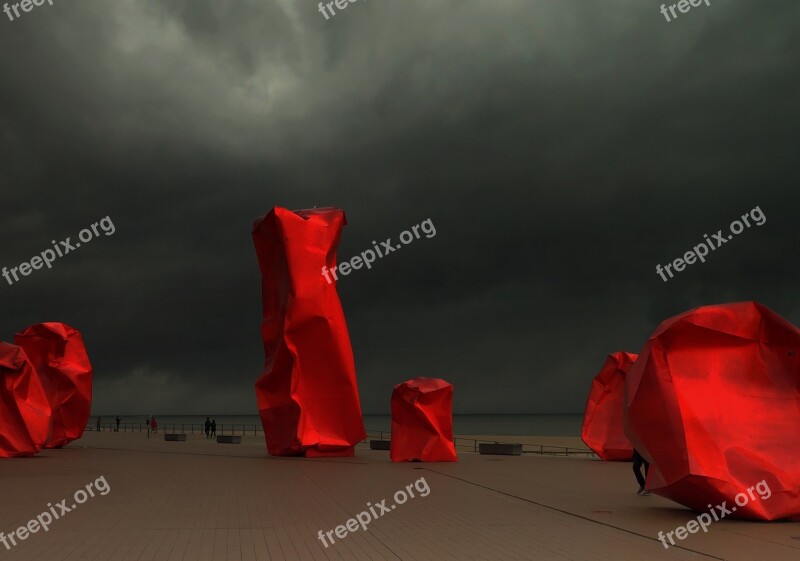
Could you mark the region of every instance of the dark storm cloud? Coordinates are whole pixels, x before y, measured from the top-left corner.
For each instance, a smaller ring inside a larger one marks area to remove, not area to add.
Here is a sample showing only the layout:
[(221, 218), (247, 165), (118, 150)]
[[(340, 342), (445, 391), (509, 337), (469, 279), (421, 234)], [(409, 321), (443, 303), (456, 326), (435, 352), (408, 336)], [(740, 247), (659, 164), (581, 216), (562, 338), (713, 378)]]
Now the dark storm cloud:
[[(430, 217), (438, 232), (378, 261), (372, 270), (357, 270), (339, 283), (353, 341), (365, 412), (385, 412), (392, 385), (415, 376), (439, 376), (455, 383), (457, 412), (580, 412), (592, 377), (609, 351), (637, 351), (660, 320), (699, 304), (756, 298), (798, 324), (796, 239), (798, 37), (793, 28), (800, 11), (796, 2), (716, 3), (666, 24), (655, 2), (357, 2), (327, 22), (312, 2), (239, 1), (103, 2), (97, 0), (43, 6), (14, 22), (0, 21), (0, 132), (3, 174), (0, 266), (12, 267), (109, 214), (118, 229), (12, 286), (0, 284), (2, 339), (38, 320), (64, 320), (83, 331), (96, 369), (96, 413), (198, 413), (255, 411), (252, 384), (261, 367), (259, 273), (250, 238), (251, 221), (275, 204), (292, 208), (333, 205), (346, 209), (348, 220), (339, 256), (343, 260)], [(758, 204), (768, 219), (665, 284), (655, 273), (655, 264), (666, 264)]]

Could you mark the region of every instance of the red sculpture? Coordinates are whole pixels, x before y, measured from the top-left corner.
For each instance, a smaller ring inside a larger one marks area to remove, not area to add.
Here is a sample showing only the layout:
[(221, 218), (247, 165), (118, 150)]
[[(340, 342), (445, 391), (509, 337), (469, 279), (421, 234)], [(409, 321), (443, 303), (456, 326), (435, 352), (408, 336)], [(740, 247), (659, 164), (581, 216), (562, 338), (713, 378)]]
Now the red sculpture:
[(328, 282), (322, 273), (336, 266), (336, 251), (346, 219), (343, 210), (324, 208), (295, 211), (275, 207), (268, 214), (254, 222), (253, 237), (262, 275), (263, 317), (261, 331), (265, 354), (265, 366), (255, 386), (259, 410), (269, 453), (273, 455), (353, 456), (355, 444), (366, 438), (357, 385), (353, 355), (344, 315), (335, 284)]
[(441, 379), (416, 377), (394, 387), (391, 399), (392, 426), (391, 431), (390, 457), (393, 462), (411, 461), (444, 462), (458, 461), (453, 439), (452, 416), (453, 385)]
[(608, 461), (628, 461), (632, 459), (633, 448), (624, 433), (624, 408), (625, 376), (638, 355), (625, 352), (617, 352), (608, 356), (602, 368), (593, 380), (585, 411), (581, 436), (586, 445), (602, 459)]
[(0, 341), (0, 377), (3, 381), (0, 385), (0, 426), (2, 430), (0, 437), (0, 457), (13, 457), (33, 455), (40, 451), (48, 441), (51, 427), (51, 410), (48, 399), (39, 376), (30, 363), (23, 348)]
[(48, 322), (34, 325), (15, 335), (15, 343), (24, 349), (33, 366), (40, 375), (52, 409), (52, 433), (45, 448), (59, 448), (81, 437), (89, 419), (91, 409), (93, 373), (81, 334), (75, 329), (66, 324), (57, 322)]
[(800, 517), (800, 330), (764, 306), (753, 301), (697, 308), (664, 321), (651, 336), (626, 377), (626, 434), (635, 447), (651, 464), (647, 485), (654, 492), (700, 512), (726, 502), (730, 518), (770, 520)]

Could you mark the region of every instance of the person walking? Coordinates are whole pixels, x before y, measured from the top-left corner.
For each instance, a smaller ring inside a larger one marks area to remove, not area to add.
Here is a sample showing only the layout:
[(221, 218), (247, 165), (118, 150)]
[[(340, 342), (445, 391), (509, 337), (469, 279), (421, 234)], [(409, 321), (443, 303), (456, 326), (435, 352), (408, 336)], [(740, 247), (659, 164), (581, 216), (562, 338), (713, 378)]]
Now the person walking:
[(101, 417), (98, 416), (96, 422), (96, 430), (99, 432), (101, 429), (102, 420)]
[(151, 419), (151, 429), (153, 433), (156, 433), (157, 431), (157, 422), (155, 417), (153, 416)]
[[(645, 490), (646, 479), (649, 469), (649, 462), (640, 455), (638, 451), (634, 448), (633, 455), (633, 470), (637, 481), (639, 485), (638, 495), (646, 496), (651, 495), (651, 491)], [(641, 475), (641, 466), (644, 465), (644, 476)]]
[(216, 436), (216, 422), (214, 419), (211, 423), (211, 437)]
[(115, 432), (119, 432), (120, 422), (121, 424), (121, 419), (118, 415), (116, 418), (116, 427)]
[(211, 418), (207, 417), (204, 427), (205, 429), (206, 438), (210, 438), (211, 423), (210, 419)]

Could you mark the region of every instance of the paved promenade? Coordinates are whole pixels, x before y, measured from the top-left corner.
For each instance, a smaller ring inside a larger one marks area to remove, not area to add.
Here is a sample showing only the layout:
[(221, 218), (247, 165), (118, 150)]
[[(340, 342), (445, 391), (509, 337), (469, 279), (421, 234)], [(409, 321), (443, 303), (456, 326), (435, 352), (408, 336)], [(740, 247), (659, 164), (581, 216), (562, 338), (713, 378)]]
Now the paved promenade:
[[(143, 433), (90, 433), (63, 450), (46, 451), (33, 458), (0, 461), (0, 530), (8, 534), (24, 524), (63, 499), (70, 508), (76, 491), (103, 476), (111, 489), (104, 497), (98, 493), (53, 522), (47, 534), (40, 530), (8, 550), (0, 543), (0, 561), (244, 561), (323, 560), (494, 561), (535, 560), (638, 561), (727, 559), (733, 561), (797, 561), (800, 557), (800, 523), (763, 524), (722, 520), (711, 525), (708, 534), (694, 534), (667, 551), (656, 538), (659, 531), (668, 532), (694, 518), (694, 514), (662, 498), (637, 496), (629, 463), (605, 463), (583, 458), (481, 456), (464, 452), (457, 464), (391, 464), (387, 453), (359, 447), (356, 458), (314, 460), (267, 457), (262, 438), (246, 437), (242, 445), (222, 445), (192, 434), (187, 442), (164, 442), (160, 433), (148, 440)], [(384, 498), (391, 506), (395, 492), (424, 477), (430, 491), (426, 498), (418, 495), (368, 524), (368, 531), (357, 530), (325, 549), (317, 532), (332, 530)]]

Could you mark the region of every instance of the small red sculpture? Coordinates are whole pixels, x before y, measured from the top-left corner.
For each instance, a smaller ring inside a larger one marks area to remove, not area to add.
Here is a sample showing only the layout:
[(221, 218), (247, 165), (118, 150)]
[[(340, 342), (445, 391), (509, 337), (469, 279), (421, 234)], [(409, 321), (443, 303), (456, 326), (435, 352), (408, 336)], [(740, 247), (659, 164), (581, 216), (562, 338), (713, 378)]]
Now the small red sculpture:
[(701, 513), (726, 502), (730, 518), (771, 520), (800, 517), (800, 330), (767, 308), (755, 301), (700, 307), (666, 320), (652, 334), (626, 378), (626, 433), (633, 446), (651, 463), (647, 486), (655, 492)]
[(81, 437), (90, 417), (92, 398), (93, 371), (80, 332), (66, 324), (58, 322), (48, 322), (34, 325), (15, 335), (15, 343), (24, 349), (32, 365), (40, 375), (52, 408), (52, 433), (45, 448), (59, 448)]
[(458, 461), (453, 439), (452, 412), (453, 386), (440, 378), (415, 378), (395, 386), (391, 399), (392, 428), (391, 432), (390, 457), (393, 462), (411, 461), (442, 462)]
[(40, 377), (29, 361), (23, 348), (0, 341), (0, 426), (2, 430), (0, 436), (0, 457), (30, 456), (40, 451), (48, 441), (51, 427), (51, 408)]
[(624, 408), (625, 376), (638, 355), (625, 352), (617, 352), (608, 356), (602, 368), (593, 380), (585, 411), (581, 435), (583, 442), (602, 459), (608, 461), (628, 461), (632, 459), (633, 448), (624, 433)]

